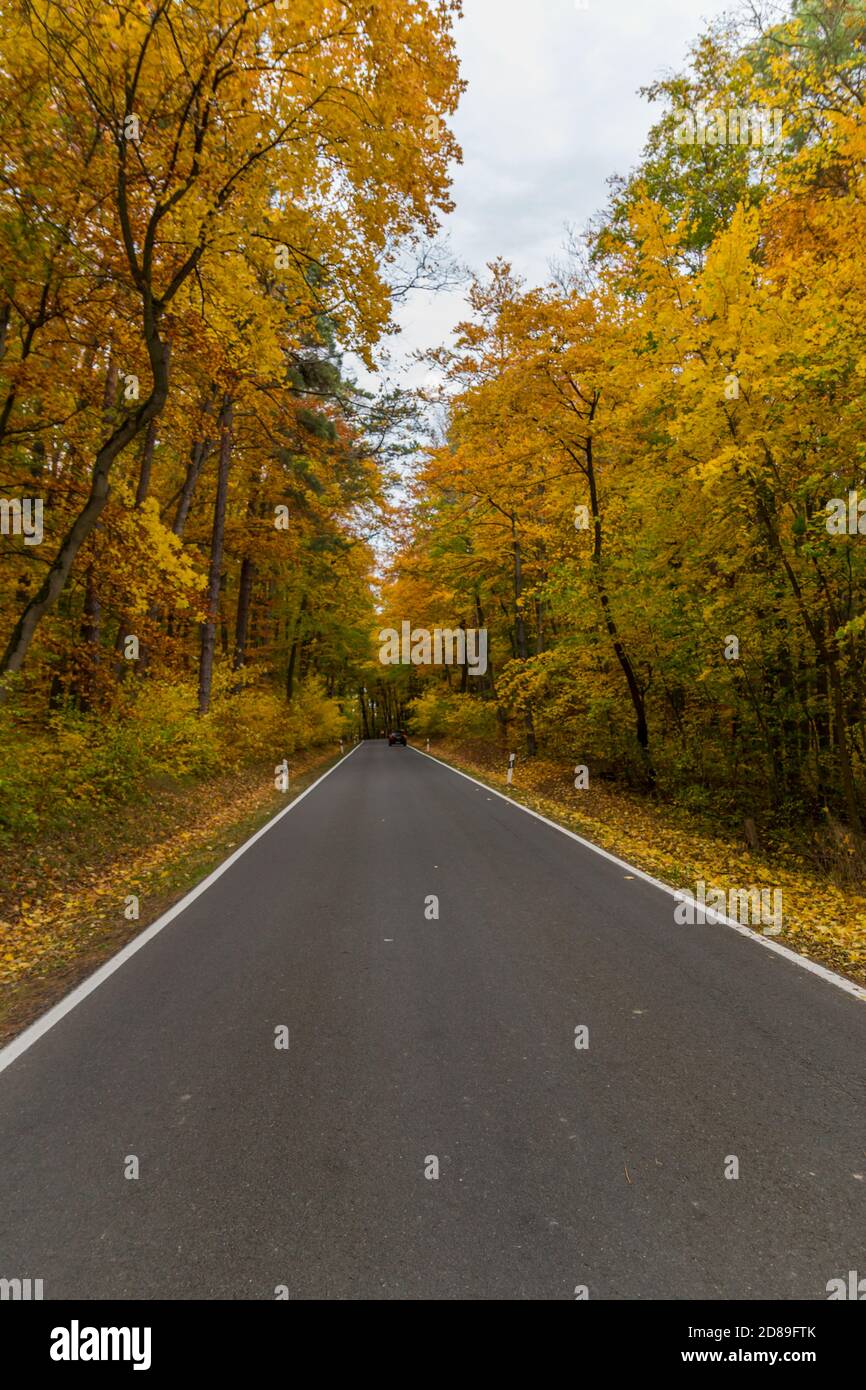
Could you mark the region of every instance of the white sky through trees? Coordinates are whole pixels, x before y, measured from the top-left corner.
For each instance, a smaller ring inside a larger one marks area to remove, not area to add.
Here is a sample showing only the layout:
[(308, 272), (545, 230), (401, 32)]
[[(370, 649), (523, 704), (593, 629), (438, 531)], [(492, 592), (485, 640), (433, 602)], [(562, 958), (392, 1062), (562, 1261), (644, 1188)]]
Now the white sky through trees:
[[(579, 230), (606, 203), (608, 176), (629, 171), (637, 162), (657, 110), (638, 95), (638, 88), (681, 66), (690, 45), (708, 21), (738, 8), (737, 0), (589, 0), (585, 10), (578, 0), (464, 0), (464, 17), (456, 29), (463, 76), (469, 84), (453, 124), (465, 161), (456, 169), (453, 194), (457, 207), (444, 226), (455, 258), (478, 272), (500, 254), (532, 284), (548, 280), (550, 261), (561, 255), (567, 223)], [(426, 368), (409, 365), (411, 351), (447, 342), (452, 326), (465, 314), (462, 290), (433, 295), (416, 292), (397, 311), (403, 333), (389, 340), (387, 376), (399, 384), (418, 384), (427, 376)], [(361, 383), (374, 385), (362, 368), (356, 367)]]

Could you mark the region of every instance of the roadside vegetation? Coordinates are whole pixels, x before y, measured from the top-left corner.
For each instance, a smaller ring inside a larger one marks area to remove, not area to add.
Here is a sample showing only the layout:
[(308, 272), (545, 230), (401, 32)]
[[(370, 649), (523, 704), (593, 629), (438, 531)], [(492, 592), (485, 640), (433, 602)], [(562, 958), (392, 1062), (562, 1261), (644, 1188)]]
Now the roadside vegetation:
[[(575, 816), (615, 795), (640, 811), (647, 845), (669, 824), (709, 828), (729, 847), (766, 861), (774, 884), (790, 862), (806, 875), (798, 921), (812, 914), (856, 960), (862, 948), (861, 894), (866, 883), (866, 453), (866, 263), (858, 250), (866, 234), (866, 8), (861, 0), (796, 0), (789, 9), (750, 5), (697, 40), (688, 67), (647, 89), (657, 112), (642, 160), (627, 176), (613, 179), (608, 205), (541, 287), (527, 286), (499, 259), (475, 282), (453, 343), (427, 355), (442, 384), (435, 396), (442, 427), (416, 465), (412, 508), (383, 591), (382, 627), (487, 632), (485, 671), (420, 662), (383, 666), (380, 697), (404, 713), (418, 735), (487, 751), (500, 770), (514, 752), (517, 777), (532, 779), (534, 765), (556, 768)], [(572, 786), (576, 766), (586, 767), (589, 786)]]

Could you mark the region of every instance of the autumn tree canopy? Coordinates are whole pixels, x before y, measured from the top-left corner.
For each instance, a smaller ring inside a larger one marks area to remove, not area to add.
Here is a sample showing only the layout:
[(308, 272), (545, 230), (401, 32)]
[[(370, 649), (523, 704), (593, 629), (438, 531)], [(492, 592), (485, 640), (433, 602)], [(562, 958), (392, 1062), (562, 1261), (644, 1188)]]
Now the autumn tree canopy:
[[(427, 242), (449, 202), (449, 167), (459, 154), (447, 124), (461, 90), (450, 32), (458, 3), (393, 0), (370, 6), (319, 0), (197, 0), (196, 4), (31, 0), (6, 10), (0, 64), (0, 497), (7, 505), (0, 557), (0, 669), (4, 691), (85, 705), (106, 700), (132, 670), (128, 648), (137, 644), (136, 675), (197, 668), (200, 709), (208, 710), (215, 665), (238, 669), (255, 659), (292, 690), (301, 672), (315, 668), (331, 689), (353, 681), (351, 667), (366, 652), (371, 616), (369, 536), (387, 465), (389, 404), (364, 398), (343, 379), (340, 357), (349, 350), (367, 362), (390, 323), (396, 265)], [(39, 503), (41, 535), (24, 535), (26, 509)]]
[[(403, 699), (416, 697), (419, 725), (501, 735), (530, 756), (539, 748), (640, 783), (797, 816), (832, 810), (856, 830), (862, 826), (866, 777), (863, 668), (866, 619), (865, 243), (866, 7), (858, 0), (798, 0), (787, 20), (720, 25), (696, 46), (689, 70), (649, 90), (664, 105), (638, 169), (613, 185), (610, 205), (577, 255), (543, 289), (526, 288), (501, 261), (471, 290), (469, 315), (451, 348), (432, 355), (442, 370), (448, 420), (446, 438), (428, 451), (416, 472), (413, 526), (394, 562), (385, 610), (430, 625), (487, 624), (493, 665), (483, 680), (446, 670), (402, 669)], [(710, 131), (687, 142), (682, 131)]]

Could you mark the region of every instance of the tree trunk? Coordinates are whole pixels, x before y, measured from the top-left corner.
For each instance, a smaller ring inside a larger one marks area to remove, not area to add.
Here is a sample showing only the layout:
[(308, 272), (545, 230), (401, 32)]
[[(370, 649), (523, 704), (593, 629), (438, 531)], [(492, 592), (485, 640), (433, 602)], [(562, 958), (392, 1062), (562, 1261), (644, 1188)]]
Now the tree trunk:
[(602, 567), (602, 529), (592, 450), (592, 438), (588, 437), (585, 448), (586, 466), (594, 531), (594, 539), (592, 556), (595, 585), (602, 609), (604, 621), (617, 660), (624, 674), (635, 714), (637, 742), (641, 750), (645, 776), (651, 789), (655, 784), (655, 772), (649, 754), (649, 739), (644, 698), (630, 659), (620, 639), (617, 626), (612, 613)]
[(290, 649), (286, 680), (286, 695), (287, 701), (291, 701), (294, 693), (294, 682), (296, 665), (302, 636), (302, 625), (307, 606), (307, 597), (306, 593), (302, 595), (294, 626), (294, 631)]
[[(150, 483), (156, 438), (156, 421), (152, 419), (146, 430), (139, 471), (134, 508), (137, 510), (141, 508), (149, 495)], [(114, 649), (116, 659), (115, 670), (116, 678), (120, 680), (125, 676), (128, 664), (123, 656), (125, 639), (129, 632), (129, 621), (125, 611), (120, 617)], [(146, 664), (146, 655), (144, 645), (140, 640), (139, 651), (139, 670), (144, 671)], [(156, 604), (150, 604), (148, 617), (155, 616)]]
[(80, 637), (85, 645), (84, 670), (80, 672), (75, 684), (78, 688), (78, 705), (86, 713), (92, 706), (92, 696), (96, 672), (100, 662), (100, 630), (101, 606), (97, 596), (94, 579), (93, 564), (87, 570)]
[(238, 670), (245, 666), (252, 595), (256, 572), (255, 562), (248, 556), (244, 556), (241, 567), (236, 617), (233, 668)]
[[(490, 691), (494, 698), (497, 699), (493, 662), (488, 649), (487, 673), (479, 679)], [(479, 632), (485, 628), (485, 615), (477, 588), (474, 593), (474, 600), (477, 625)], [(497, 712), (501, 712), (497, 703)]]
[(133, 414), (125, 418), (98, 450), (92, 471), (90, 492), (87, 501), (68, 531), (41, 585), (18, 619), (0, 664), (0, 675), (21, 671), (38, 625), (53, 606), (66, 584), (78, 551), (97, 523), (108, 499), (110, 471), (117, 457), (138, 434), (161, 412), (168, 395), (169, 373), (169, 345), (161, 340), (153, 326), (148, 344), (154, 383), (150, 396)]
[(147, 427), (139, 473), (135, 502), (135, 507), (140, 508), (148, 497), (156, 437), (156, 420), (152, 418)]
[(207, 618), (201, 625), (201, 644), (198, 709), (200, 716), (208, 712), (211, 696), (216, 632), (220, 591), (220, 581), (223, 557), (228, 481), (232, 447), (232, 402), (225, 396), (220, 418), (220, 451), (211, 548), (207, 602)]
[[(520, 544), (517, 534), (515, 521), (512, 516), (512, 526), (514, 569), (515, 631), (515, 640), (518, 660), (526, 661), (528, 656), (526, 629), (521, 599), (522, 595), (522, 557)], [(527, 706), (524, 712), (524, 724), (526, 732), (527, 757), (536, 757), (537, 745), (531, 709)]]
[(837, 656), (837, 645), (833, 636), (825, 640), (820, 617), (813, 616), (780, 538), (766, 499), (753, 483), (756, 495), (758, 515), (773, 548), (781, 564), (797, 604), (804, 625), (814, 645), (819, 665), (824, 668), (829, 683), (831, 718), (831, 733), (849, 824), (854, 831), (861, 835), (863, 829), (847, 734), (844, 697)]
[(192, 442), (187, 469), (172, 527), (173, 533), (180, 539), (183, 534), (196, 485), (203, 467), (213, 448), (213, 442), (209, 437)]

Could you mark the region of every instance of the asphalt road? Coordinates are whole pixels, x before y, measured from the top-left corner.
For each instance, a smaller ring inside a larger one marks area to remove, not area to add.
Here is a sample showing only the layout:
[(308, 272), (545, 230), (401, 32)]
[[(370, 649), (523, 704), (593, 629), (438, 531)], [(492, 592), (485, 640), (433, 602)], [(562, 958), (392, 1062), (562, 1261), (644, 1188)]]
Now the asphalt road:
[[(0, 1074), (0, 1277), (43, 1278), (45, 1298), (273, 1298), (280, 1285), (294, 1298), (573, 1299), (579, 1285), (595, 1298), (826, 1298), (826, 1282), (863, 1266), (866, 1225), (866, 1005), (723, 926), (676, 926), (670, 896), (414, 750), (363, 744), (168, 925)], [(439, 920), (425, 917), (425, 898), (439, 896)], [(589, 1027), (589, 1048), (574, 1047), (579, 1025)], [(289, 1029), (289, 1049), (274, 1047), (279, 1027)]]

